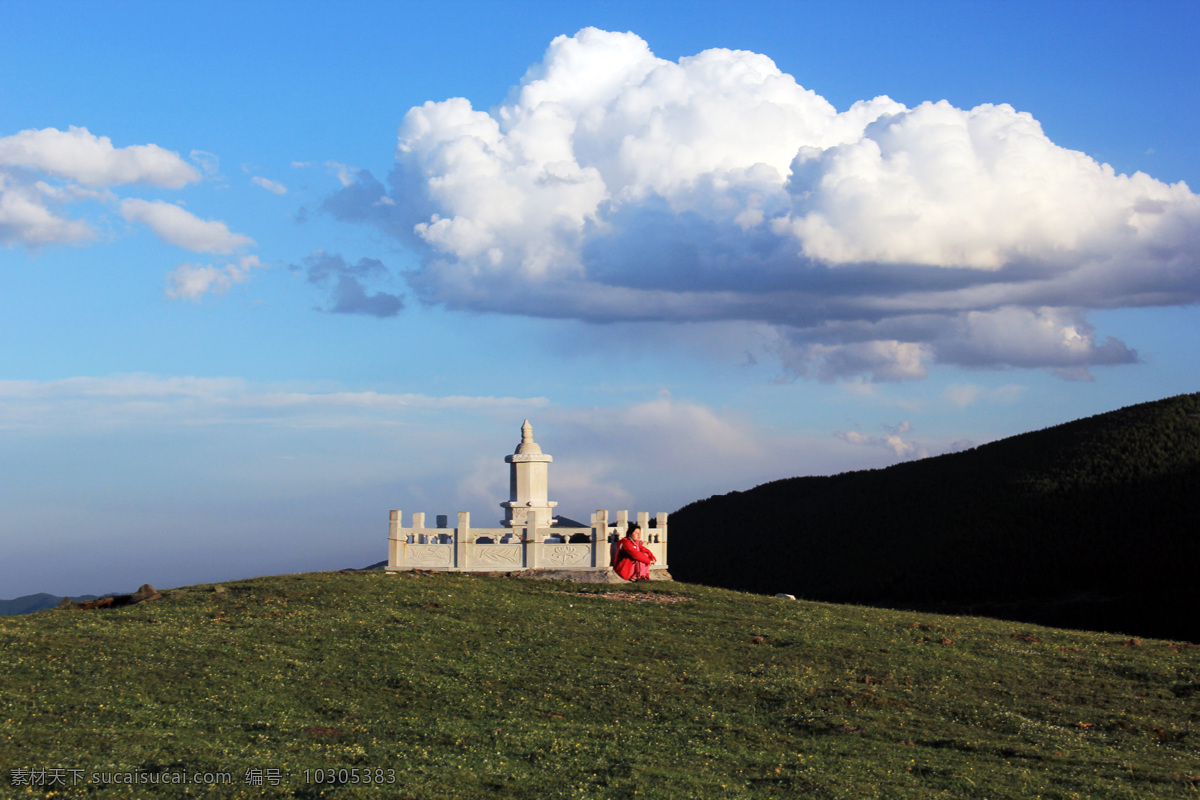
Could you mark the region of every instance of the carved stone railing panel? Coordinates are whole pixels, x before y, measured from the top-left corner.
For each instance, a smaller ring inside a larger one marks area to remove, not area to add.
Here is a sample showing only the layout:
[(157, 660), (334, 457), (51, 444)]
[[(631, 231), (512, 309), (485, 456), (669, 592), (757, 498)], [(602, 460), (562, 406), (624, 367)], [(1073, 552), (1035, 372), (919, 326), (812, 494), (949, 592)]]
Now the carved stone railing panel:
[(576, 568), (592, 566), (592, 549), (590, 544), (545, 544), (542, 549), (541, 564), (548, 568)]
[(453, 546), (441, 544), (408, 544), (405, 553), (408, 566), (431, 568), (453, 568)]
[(479, 568), (500, 570), (513, 569), (519, 569), (523, 567), (523, 546), (519, 544), (475, 544), (468, 550), (469, 568)]

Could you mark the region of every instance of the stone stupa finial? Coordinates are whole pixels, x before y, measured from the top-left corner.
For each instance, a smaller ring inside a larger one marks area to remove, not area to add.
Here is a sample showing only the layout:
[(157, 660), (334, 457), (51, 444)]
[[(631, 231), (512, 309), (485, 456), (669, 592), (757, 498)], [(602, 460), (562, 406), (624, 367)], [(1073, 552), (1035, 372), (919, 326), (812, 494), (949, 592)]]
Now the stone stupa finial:
[(530, 422), (526, 419), (521, 427), (522, 439), (514, 453), (522, 455), (543, 454), (540, 446), (534, 441)]

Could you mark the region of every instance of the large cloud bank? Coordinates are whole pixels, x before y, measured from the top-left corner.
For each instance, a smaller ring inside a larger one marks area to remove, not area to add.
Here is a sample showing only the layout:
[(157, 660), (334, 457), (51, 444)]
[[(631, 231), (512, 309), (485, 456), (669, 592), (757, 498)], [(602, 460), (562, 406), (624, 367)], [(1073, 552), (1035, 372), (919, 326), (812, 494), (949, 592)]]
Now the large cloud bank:
[(501, 106), (484, 113), (460, 97), (412, 108), (400, 125), (395, 167), (385, 185), (366, 172), (325, 202), (335, 217), (375, 224), (422, 251), (423, 265), (408, 280), (423, 300), (449, 307), (590, 320), (745, 321), (771, 324), (786, 368), (828, 380), (855, 374), (888, 381), (922, 377), (928, 363), (1051, 368), (1066, 376), (1085, 377), (1089, 366), (1136, 361), (1136, 353), (1117, 339), (1100, 339), (1085, 317), (1089, 309), (1194, 303), (1200, 293), (1200, 202), (1184, 183), (1169, 185), (1141, 173), (1127, 176), (1048, 140), (1035, 118), (1001, 103), (962, 110), (940, 101), (909, 108), (882, 96), (840, 111), (757, 53), (716, 49), (672, 62), (657, 58), (639, 36), (588, 29), (556, 39)]

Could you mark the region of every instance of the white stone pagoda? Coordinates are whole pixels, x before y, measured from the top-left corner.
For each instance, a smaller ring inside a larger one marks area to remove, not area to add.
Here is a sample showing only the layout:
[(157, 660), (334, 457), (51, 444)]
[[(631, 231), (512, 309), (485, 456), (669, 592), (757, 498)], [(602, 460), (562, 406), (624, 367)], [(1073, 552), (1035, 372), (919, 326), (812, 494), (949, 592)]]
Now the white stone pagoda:
[[(553, 516), (557, 503), (549, 500), (549, 465), (554, 460), (534, 441), (531, 423), (526, 419), (521, 427), (522, 438), (514, 452), (503, 459), (509, 466), (509, 499), (499, 504), (506, 511), (501, 528), (471, 528), (469, 512), (457, 512), (457, 526), (448, 528), (446, 516), (438, 514), (436, 527), (426, 528), (424, 512), (413, 513), (411, 527), (405, 527), (401, 510), (390, 511), (387, 572), (421, 570), (518, 573), (532, 577), (548, 577), (597, 582), (621, 582), (610, 567), (618, 539), (625, 534), (630, 518), (628, 511), (617, 511), (613, 519), (607, 510), (596, 510), (589, 526)], [(667, 567), (667, 513), (658, 512), (652, 521), (648, 512), (637, 512), (636, 520), (643, 530), (643, 541), (658, 559), (650, 574), (651, 579), (671, 580)]]
[(529, 525), (531, 516), (535, 517), (537, 527), (550, 527), (553, 523), (553, 510), (558, 504), (548, 500), (548, 473), (553, 457), (543, 453), (539, 445), (533, 440), (531, 424), (527, 418), (521, 427), (522, 439), (513, 454), (505, 457), (504, 461), (510, 464), (510, 499), (500, 504), (505, 510), (505, 517), (501, 524), (509, 528)]

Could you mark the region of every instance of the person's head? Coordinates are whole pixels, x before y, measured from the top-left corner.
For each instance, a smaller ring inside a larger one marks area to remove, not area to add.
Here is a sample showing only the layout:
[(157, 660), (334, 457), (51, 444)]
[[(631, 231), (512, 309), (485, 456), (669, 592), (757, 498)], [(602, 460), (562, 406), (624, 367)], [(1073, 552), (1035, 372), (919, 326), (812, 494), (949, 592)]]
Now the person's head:
[(639, 541), (641, 540), (642, 534), (641, 527), (635, 522), (629, 522), (626, 537)]

